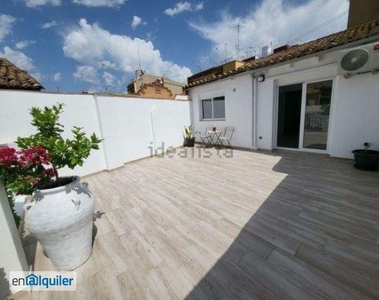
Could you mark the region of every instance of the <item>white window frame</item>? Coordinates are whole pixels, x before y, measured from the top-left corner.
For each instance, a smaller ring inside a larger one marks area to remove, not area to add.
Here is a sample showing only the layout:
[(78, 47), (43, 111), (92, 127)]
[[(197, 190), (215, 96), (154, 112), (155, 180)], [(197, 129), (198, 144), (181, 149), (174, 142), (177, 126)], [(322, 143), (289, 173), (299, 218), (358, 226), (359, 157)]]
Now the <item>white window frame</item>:
[[(200, 99), (199, 100), (199, 105), (200, 121), (225, 121), (226, 119), (226, 107), (225, 103), (226, 99), (225, 100), (225, 95), (216, 95), (218, 96), (207, 97), (203, 97)], [(224, 107), (225, 117), (223, 118), (214, 118), (214, 104), (213, 106), (214, 99), (219, 98), (220, 98), (223, 97), (224, 103)], [(206, 100), (211, 100), (212, 118), (203, 118), (203, 101), (205, 101)]]
[[(328, 76), (314, 79), (310, 79), (302, 81), (297, 81), (286, 83), (276, 85), (275, 106), (273, 120), (273, 148), (294, 151), (308, 152), (315, 153), (330, 153), (330, 146), (332, 139), (334, 117), (333, 119), (335, 101), (334, 98), (336, 87), (336, 82), (335, 78)], [(306, 101), (306, 97), (307, 85), (318, 82), (322, 82), (323, 81), (332, 81), (332, 88), (330, 108), (329, 121), (328, 135), (327, 140), (327, 148), (324, 150), (305, 148), (303, 147), (304, 139), (304, 129)], [(292, 148), (278, 147), (277, 144), (278, 126), (279, 92), (279, 88), (283, 86), (291, 85), (294, 84), (302, 84), (301, 112), (300, 126), (299, 139), (299, 143), (298, 148)]]

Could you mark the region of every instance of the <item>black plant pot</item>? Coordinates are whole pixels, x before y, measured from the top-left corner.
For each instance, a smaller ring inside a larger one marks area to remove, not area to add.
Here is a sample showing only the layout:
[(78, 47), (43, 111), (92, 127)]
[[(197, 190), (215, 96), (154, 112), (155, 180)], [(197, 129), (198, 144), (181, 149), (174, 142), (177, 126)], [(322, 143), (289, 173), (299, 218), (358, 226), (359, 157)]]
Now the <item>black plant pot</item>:
[(193, 138), (185, 138), (183, 144), (184, 147), (194, 147), (195, 140), (194, 136)]
[(371, 171), (375, 171), (378, 169), (379, 157), (379, 151), (372, 150), (368, 150), (358, 149), (357, 150), (353, 150), (352, 153), (354, 154), (355, 162), (355, 168), (362, 170)]

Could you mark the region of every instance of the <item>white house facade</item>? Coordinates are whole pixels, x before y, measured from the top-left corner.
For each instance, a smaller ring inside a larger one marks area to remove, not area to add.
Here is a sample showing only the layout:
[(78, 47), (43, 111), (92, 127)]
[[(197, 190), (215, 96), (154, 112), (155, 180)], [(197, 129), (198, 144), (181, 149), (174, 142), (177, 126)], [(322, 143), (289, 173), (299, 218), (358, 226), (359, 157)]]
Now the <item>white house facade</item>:
[[(221, 76), (215, 76), (191, 84), (187, 87), (192, 102), (191, 111), (194, 130), (203, 134), (208, 126), (222, 129), (228, 126), (234, 126), (235, 130), (232, 140), (232, 146), (250, 149), (287, 149), (297, 151), (324, 153), (334, 157), (353, 158), (351, 150), (363, 147), (363, 143), (368, 142), (373, 150), (379, 150), (379, 73), (379, 41), (378, 20), (358, 27), (276, 53), (254, 61), (252, 64)], [(350, 72), (340, 67), (344, 62), (350, 65), (344, 67)], [(362, 53), (367, 56), (361, 57)]]

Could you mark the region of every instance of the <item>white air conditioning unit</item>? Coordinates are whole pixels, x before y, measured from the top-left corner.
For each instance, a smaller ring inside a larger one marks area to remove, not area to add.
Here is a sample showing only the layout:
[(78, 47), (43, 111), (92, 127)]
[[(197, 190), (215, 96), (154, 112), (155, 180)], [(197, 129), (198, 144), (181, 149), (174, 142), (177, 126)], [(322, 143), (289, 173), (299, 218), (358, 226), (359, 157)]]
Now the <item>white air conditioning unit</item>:
[(338, 74), (342, 75), (346, 75), (362, 73), (379, 70), (379, 41), (378, 43), (370, 44), (366, 45), (341, 51), (339, 54), (338, 65)]

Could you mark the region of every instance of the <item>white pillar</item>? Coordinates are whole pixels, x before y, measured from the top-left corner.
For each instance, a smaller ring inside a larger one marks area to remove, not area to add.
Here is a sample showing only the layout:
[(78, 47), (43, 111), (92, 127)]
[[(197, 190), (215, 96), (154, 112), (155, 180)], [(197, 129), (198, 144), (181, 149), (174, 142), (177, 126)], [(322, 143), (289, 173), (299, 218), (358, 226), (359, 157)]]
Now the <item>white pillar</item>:
[(14, 291), (9, 289), (9, 271), (28, 271), (28, 266), (23, 247), (21, 241), (13, 216), (2, 182), (0, 181), (0, 257), (0, 299), (2, 299)]

